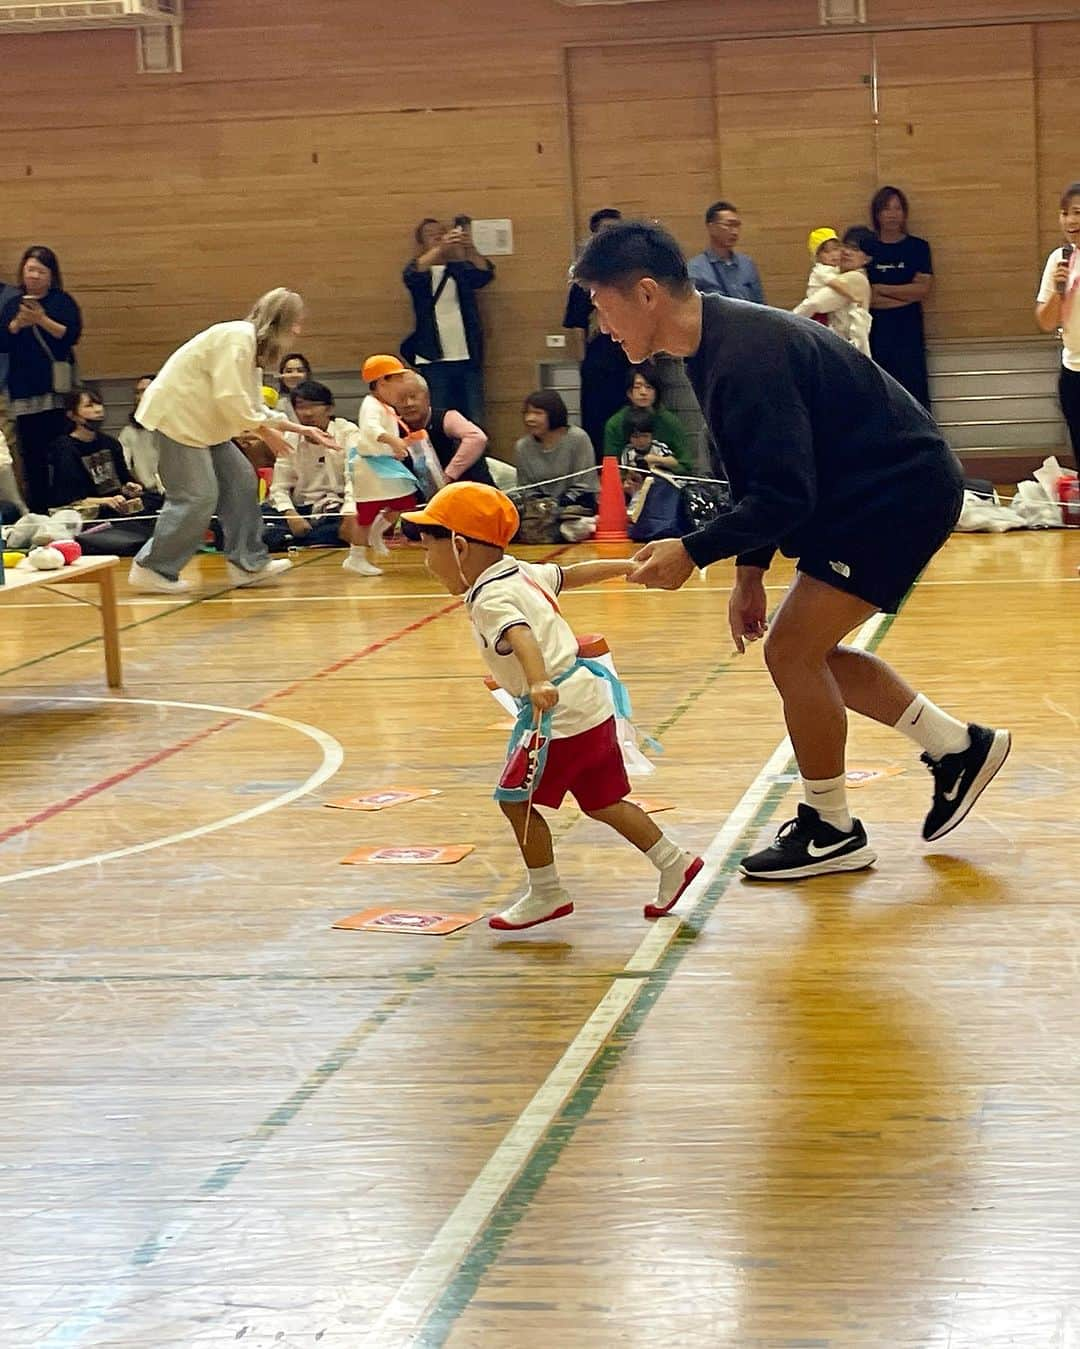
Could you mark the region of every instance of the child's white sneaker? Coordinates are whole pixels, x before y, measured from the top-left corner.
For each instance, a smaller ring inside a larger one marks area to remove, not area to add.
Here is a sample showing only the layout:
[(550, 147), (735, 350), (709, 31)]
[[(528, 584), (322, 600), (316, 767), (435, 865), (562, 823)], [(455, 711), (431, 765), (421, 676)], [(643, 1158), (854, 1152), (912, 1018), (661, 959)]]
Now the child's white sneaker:
[(488, 921), (489, 928), (501, 931), (522, 930), (573, 914), (574, 905), (568, 893), (561, 888), (535, 894), (531, 891), (501, 912), (491, 917)]
[(676, 862), (660, 871), (656, 903), (645, 904), (643, 911), (644, 916), (649, 919), (661, 917), (669, 912), (675, 905), (703, 867), (703, 859), (688, 852), (683, 852)]
[(363, 576), (381, 576), (383, 572), (366, 558), (347, 556), (342, 563), (342, 569)]

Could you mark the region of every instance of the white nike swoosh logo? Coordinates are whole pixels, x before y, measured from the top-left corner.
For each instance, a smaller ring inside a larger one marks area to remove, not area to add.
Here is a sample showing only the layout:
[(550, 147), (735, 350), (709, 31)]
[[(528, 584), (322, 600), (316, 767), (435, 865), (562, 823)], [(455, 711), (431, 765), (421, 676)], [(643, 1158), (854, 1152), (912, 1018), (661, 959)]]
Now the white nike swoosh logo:
[(846, 846), (850, 840), (846, 839), (836, 844), (821, 848), (818, 847), (812, 842), (808, 844), (807, 849), (808, 855), (814, 858), (819, 858), (824, 857), (836, 852)]
[(943, 793), (943, 800), (953, 803), (957, 798), (964, 780), (964, 774), (962, 773), (951, 791)]

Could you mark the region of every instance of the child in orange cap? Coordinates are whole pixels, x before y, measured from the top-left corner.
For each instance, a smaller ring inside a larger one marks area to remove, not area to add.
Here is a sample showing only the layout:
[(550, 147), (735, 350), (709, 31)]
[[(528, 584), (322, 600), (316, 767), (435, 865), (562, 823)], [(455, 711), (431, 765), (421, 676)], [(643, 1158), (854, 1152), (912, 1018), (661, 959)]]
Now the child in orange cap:
[(492, 929), (517, 931), (569, 915), (574, 907), (557, 874), (550, 831), (535, 805), (557, 809), (568, 791), (587, 815), (610, 826), (647, 856), (661, 876), (656, 901), (644, 907), (646, 918), (669, 912), (702, 866), (702, 860), (679, 848), (643, 810), (624, 799), (630, 791), (605, 681), (611, 685), (619, 715), (630, 715), (624, 687), (601, 665), (579, 658), (577, 641), (556, 602), (560, 592), (629, 573), (629, 559), (587, 562), (568, 567), (521, 562), (503, 551), (518, 529), (518, 512), (508, 497), (489, 485), (461, 481), (442, 488), (423, 509), (404, 514), (420, 531), (429, 570), (452, 594), (465, 595), (465, 605), (486, 664), (500, 685), (517, 698), (520, 712), (495, 796), (514, 830), (529, 874), (527, 894), (488, 921)]
[(369, 544), (377, 555), (388, 554), (382, 536), (396, 522), (399, 512), (416, 504), (417, 481), (405, 463), (410, 457), (401, 433), (403, 428), (390, 402), (391, 390), (408, 370), (397, 357), (375, 354), (364, 361), (361, 373), (370, 390), (361, 403), (357, 420), (359, 435), (349, 447), (346, 462), (343, 535), (351, 545), (342, 565), (345, 570), (364, 576), (381, 576), (381, 571), (366, 555)]

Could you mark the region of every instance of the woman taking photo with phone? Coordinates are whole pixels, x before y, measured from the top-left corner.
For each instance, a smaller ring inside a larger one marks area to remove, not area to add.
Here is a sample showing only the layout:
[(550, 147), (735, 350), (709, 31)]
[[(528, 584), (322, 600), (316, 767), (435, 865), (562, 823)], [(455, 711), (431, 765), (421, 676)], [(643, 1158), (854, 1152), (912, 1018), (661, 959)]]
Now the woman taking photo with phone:
[(288, 570), (292, 563), (284, 559), (272, 561), (263, 540), (263, 524), (254, 469), (232, 437), (254, 432), (275, 457), (292, 452), (282, 433), (288, 432), (336, 450), (336, 441), (316, 427), (299, 425), (271, 412), (262, 401), (262, 368), (275, 365), (287, 344), (302, 331), (303, 302), (297, 293), (279, 287), (260, 297), (245, 320), (219, 323), (192, 338), (170, 357), (144, 393), (136, 414), (139, 424), (160, 434), (159, 472), (167, 495), (153, 535), (132, 563), (129, 580), (137, 589), (170, 593), (191, 590), (179, 575), (201, 544), (215, 510), (222, 527), (229, 579), (236, 586), (258, 584)]
[(73, 350), (81, 335), (82, 319), (78, 305), (63, 289), (59, 262), (52, 249), (36, 244), (25, 251), (19, 265), (18, 282), (21, 291), (10, 298), (0, 311), (0, 351), (9, 355), (8, 392), (18, 434), (27, 502), (30, 512), (43, 513), (48, 510), (49, 484), (49, 449), (53, 441), (68, 429), (62, 398), (75, 386)]
[(471, 220), (459, 214), (451, 228), (430, 216), (421, 221), (415, 232), (417, 253), (403, 270), (403, 281), (413, 302), (415, 329), (400, 345), (403, 360), (421, 370), (429, 385), (434, 405), (460, 411), (469, 422), (484, 424), (483, 353), (484, 337), (476, 293), (494, 279), (494, 265), (476, 250), (471, 234)]

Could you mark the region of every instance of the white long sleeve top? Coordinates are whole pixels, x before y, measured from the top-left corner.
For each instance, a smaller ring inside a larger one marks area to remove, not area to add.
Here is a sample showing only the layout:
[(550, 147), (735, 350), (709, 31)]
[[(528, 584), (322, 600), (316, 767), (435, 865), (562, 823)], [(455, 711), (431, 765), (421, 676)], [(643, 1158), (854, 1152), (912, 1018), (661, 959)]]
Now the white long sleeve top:
[(200, 449), (224, 443), (243, 432), (257, 430), (265, 425), (289, 420), (270, 411), (262, 401), (262, 372), (256, 364), (255, 326), (245, 320), (218, 323), (196, 335), (172, 354), (145, 392), (135, 415), (139, 423), (150, 430), (157, 430), (179, 443)]
[[(292, 454), (280, 456), (275, 462), (269, 497), (273, 508), (284, 513), (298, 506), (311, 506), (314, 513), (340, 511), (345, 499), (346, 452), (358, 442), (359, 430), (355, 424), (343, 418), (333, 418), (327, 429), (341, 448), (334, 450), (301, 439)], [(299, 438), (289, 435), (290, 442)]]

